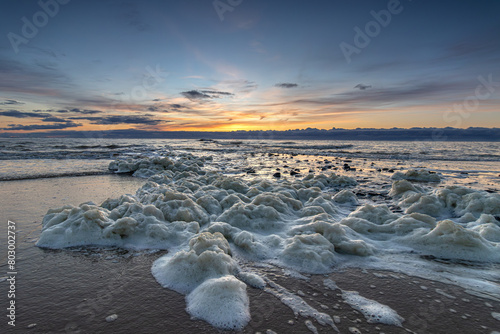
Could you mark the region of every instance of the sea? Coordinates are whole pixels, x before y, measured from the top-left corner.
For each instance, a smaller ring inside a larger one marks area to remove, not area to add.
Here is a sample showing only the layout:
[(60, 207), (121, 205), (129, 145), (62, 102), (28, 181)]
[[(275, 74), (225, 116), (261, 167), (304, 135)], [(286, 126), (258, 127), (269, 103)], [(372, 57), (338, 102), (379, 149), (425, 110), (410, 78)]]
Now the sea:
[[(2, 138), (0, 142), (0, 182), (2, 234), (7, 236), (12, 221), (17, 235), (18, 328), (6, 327), (11, 332), (70, 333), (152, 332), (154, 318), (177, 332), (219, 331), (266, 332), (350, 332), (421, 333), (446, 329), (446, 321), (463, 321), (463, 327), (478, 333), (497, 333), (500, 312), (500, 142), (380, 141), (284, 140), (140, 139)], [(441, 303), (437, 317), (413, 316), (410, 310), (370, 280), (407, 288), (422, 303)], [(1, 248), (0, 282), (9, 282), (6, 242)], [(478, 312), (477, 319), (467, 308), (472, 299)], [(267, 311), (261, 307), (269, 297), (276, 301)], [(58, 309), (51, 299), (63, 302), (65, 310)], [(155, 303), (170, 303), (165, 313)], [(143, 301), (149, 308), (131, 306)], [(98, 298), (104, 291), (109, 295), (106, 300)], [(58, 316), (47, 322), (51, 312)]]

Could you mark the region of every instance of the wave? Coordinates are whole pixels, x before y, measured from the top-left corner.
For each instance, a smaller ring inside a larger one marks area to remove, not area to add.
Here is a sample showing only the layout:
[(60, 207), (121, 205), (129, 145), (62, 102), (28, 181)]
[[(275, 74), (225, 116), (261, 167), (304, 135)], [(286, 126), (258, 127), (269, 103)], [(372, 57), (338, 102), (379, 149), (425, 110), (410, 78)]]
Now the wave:
[(50, 178), (67, 177), (90, 176), (114, 174), (108, 171), (89, 171), (85, 172), (68, 172), (48, 174), (22, 175), (17, 175), (4, 177), (0, 176), (0, 181), (15, 181), (24, 180), (43, 179)]

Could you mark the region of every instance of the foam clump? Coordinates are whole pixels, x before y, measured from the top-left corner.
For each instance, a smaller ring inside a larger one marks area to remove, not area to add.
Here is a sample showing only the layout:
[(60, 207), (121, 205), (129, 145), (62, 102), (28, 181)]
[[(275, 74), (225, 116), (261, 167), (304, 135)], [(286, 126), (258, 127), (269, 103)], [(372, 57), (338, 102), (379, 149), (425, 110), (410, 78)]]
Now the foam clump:
[(200, 169), (204, 164), (206, 160), (210, 160), (212, 157), (196, 157), (191, 154), (180, 154), (176, 157), (152, 157), (132, 158), (117, 160), (115, 160), (110, 163), (108, 168), (115, 173), (131, 173), (137, 177), (147, 178), (161, 173), (165, 171), (191, 171), (201, 175), (204, 172)]
[(321, 234), (317, 233), (316, 234), (306, 235), (297, 235), (285, 241), (285, 247), (282, 253), (281, 258), (284, 262), (290, 266), (309, 273), (324, 273), (329, 272), (337, 260), (334, 246), (325, 238)]
[(237, 203), (220, 215), (217, 220), (222, 222), (226, 222), (233, 226), (244, 229), (255, 231), (263, 231), (276, 230), (282, 228), (284, 224), (278, 211), (274, 208), (272, 206)]
[(356, 195), (352, 192), (348, 190), (341, 190), (341, 191), (337, 193), (333, 196), (333, 200), (337, 203), (349, 205), (354, 205), (352, 206), (358, 205), (358, 200)]
[(205, 281), (196, 288), (186, 297), (187, 305), (187, 310), (192, 316), (206, 321), (217, 328), (238, 330), (243, 328), (250, 320), (249, 301), (246, 291), (246, 285), (233, 276), (224, 276), (217, 278), (209, 279)]
[[(152, 268), (152, 274), (161, 285), (181, 293), (186, 294), (187, 310), (192, 316), (206, 321), (216, 327), (224, 329), (241, 329), (250, 321), (249, 303), (245, 284), (234, 277), (237, 270), (237, 263), (232, 259), (229, 244), (221, 233), (203, 232), (191, 239), (189, 243), (189, 251), (180, 251), (172, 255), (167, 255), (155, 261)], [(257, 277), (252, 277), (253, 281), (258, 281)]]
[(440, 258), (465, 260), (476, 261), (483, 261), (500, 262), (500, 243), (491, 242), (482, 237), (478, 232), (466, 228), (450, 220), (444, 220), (437, 223), (436, 227), (429, 231), (421, 230), (401, 238), (406, 242), (410, 244), (415, 248)]
[(118, 199), (106, 201), (100, 206), (90, 203), (84, 203), (79, 206), (66, 205), (58, 209), (49, 210), (42, 220), (42, 232), (36, 246), (54, 249), (85, 245), (114, 246), (126, 248), (154, 248), (165, 249), (182, 243), (189, 239), (199, 231), (199, 226), (198, 222), (165, 221), (162, 212), (152, 205), (145, 205), (139, 202), (134, 197), (125, 195)]
[(500, 194), (496, 193), (489, 193), (485, 191), (479, 191), (464, 187), (458, 186), (447, 186), (447, 187), (435, 190), (430, 193), (415, 193), (403, 199), (399, 204), (401, 207), (406, 208), (405, 212), (408, 213), (416, 212), (426, 214), (435, 217), (445, 216), (454, 217), (460, 217), (464, 216), (463, 221), (471, 221), (483, 214), (497, 215), (500, 214)]
[(321, 174), (317, 175), (309, 174), (302, 179), (301, 185), (307, 187), (307, 188), (312, 187), (317, 187), (321, 189), (324, 189), (328, 187), (342, 187), (353, 186), (357, 184), (356, 180), (350, 177), (342, 175), (336, 175), (334, 172), (329, 175)]
[(393, 182), (389, 196), (396, 198), (404, 197), (403, 198), (410, 196), (409, 195), (420, 193), (422, 193), (425, 191), (420, 187), (416, 185), (415, 185), (408, 181), (404, 179), (400, 180), (398, 180), (394, 182)]
[(251, 286), (255, 288), (262, 289), (266, 286), (266, 283), (264, 279), (260, 276), (254, 273), (248, 272), (241, 272), (237, 275), (242, 281)]
[(440, 176), (436, 173), (423, 169), (415, 170), (417, 169), (412, 169), (405, 172), (397, 172), (393, 174), (391, 178), (394, 180), (402, 180), (402, 179), (411, 181), (424, 182), (440, 182), (441, 180)]
[(375, 253), (375, 247), (362, 240), (361, 236), (349, 227), (339, 223), (332, 223), (324, 221), (317, 221), (307, 224), (298, 226), (293, 228), (289, 233), (293, 235), (300, 234), (304, 234), (319, 233), (333, 245), (334, 245), (335, 252), (345, 254), (361, 256), (368, 256)]
[(345, 302), (355, 309), (361, 312), (365, 317), (369, 323), (380, 323), (384, 324), (397, 326), (402, 327), (402, 322), (404, 322), (404, 318), (402, 317), (395, 311), (388, 306), (380, 303), (376, 301), (360, 296), (358, 292), (354, 291), (342, 291), (342, 296)]
[(168, 254), (155, 261), (152, 268), (153, 275), (161, 285), (181, 293), (187, 293), (191, 291), (208, 279), (220, 277), (236, 273), (237, 265), (230, 255), (230, 249), (227, 241), (221, 233), (215, 233), (203, 232), (191, 239), (189, 243), (190, 247), (188, 251), (183, 250), (172, 255)]
[(468, 229), (475, 231), (481, 235), (485, 239), (492, 242), (500, 243), (500, 225), (498, 221), (494, 216), (487, 214), (482, 214), (478, 220), (471, 222), (466, 225)]

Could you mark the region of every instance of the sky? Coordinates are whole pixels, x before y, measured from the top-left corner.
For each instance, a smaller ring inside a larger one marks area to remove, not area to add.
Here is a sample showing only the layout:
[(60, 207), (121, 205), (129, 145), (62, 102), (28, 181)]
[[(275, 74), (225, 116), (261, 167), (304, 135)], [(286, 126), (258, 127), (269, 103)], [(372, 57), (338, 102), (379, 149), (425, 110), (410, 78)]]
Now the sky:
[(51, 131), (99, 131), (123, 129), (181, 131), (284, 130), (292, 129), (451, 127), (500, 127), (500, 1), (435, 1), (413, 0), (365, 1), (332, 0), (318, 1), (221, 0), (119, 1), (48, 0), (34, 1), (5, 0), (0, 2), (0, 133), (21, 133)]

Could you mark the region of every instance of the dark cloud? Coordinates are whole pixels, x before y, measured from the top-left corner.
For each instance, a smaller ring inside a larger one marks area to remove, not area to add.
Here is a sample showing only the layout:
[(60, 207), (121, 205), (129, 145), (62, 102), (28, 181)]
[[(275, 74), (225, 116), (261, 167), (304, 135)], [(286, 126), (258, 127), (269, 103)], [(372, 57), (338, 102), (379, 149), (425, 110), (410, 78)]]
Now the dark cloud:
[(23, 112), (16, 110), (7, 110), (9, 111), (4, 111), (0, 112), (0, 115), (3, 116), (18, 118), (44, 118), (51, 117), (52, 115), (45, 113), (27, 112)]
[(43, 122), (54, 122), (61, 123), (68, 122), (67, 120), (57, 117), (56, 117), (50, 116), (52, 117), (47, 117), (42, 119)]
[(372, 87), (371, 85), (366, 85), (359, 83), (361, 84), (357, 84), (357, 85), (353, 87), (356, 88), (357, 88), (361, 90), (365, 90)]
[(196, 90), (193, 90), (189, 91), (181, 92), (182, 95), (187, 98), (191, 100), (197, 100), (206, 99), (210, 98), (210, 96), (206, 94), (200, 92)]
[(71, 122), (73, 121), (69, 121), (65, 123), (54, 124), (28, 125), (14, 124), (10, 124), (9, 123), (8, 128), (4, 128), (1, 130), (11, 130), (9, 131), (20, 130), (28, 131), (35, 130), (58, 130), (82, 126), (82, 124)]
[(0, 102), (0, 105), (20, 105), (25, 103), (17, 101), (16, 100), (8, 99), (3, 102)]
[(135, 124), (156, 125), (167, 121), (157, 119), (153, 119), (148, 116), (129, 116), (111, 115), (113, 116), (100, 117), (86, 116), (88, 117), (83, 116), (79, 117), (72, 117), (69, 119), (78, 120), (86, 120), (91, 121), (92, 124), (104, 125), (117, 124)]
[(275, 84), (276, 87), (285, 88), (294, 88), (298, 87), (298, 84), (294, 83), (279, 83)]
[(210, 90), (193, 90), (189, 91), (181, 92), (182, 95), (187, 98), (193, 101), (198, 100), (211, 99), (215, 98), (219, 98), (223, 96), (232, 96), (235, 94), (231, 93), (222, 91)]
[(213, 96), (211, 97), (219, 97), (221, 95), (229, 96), (233, 96), (234, 94), (227, 92), (211, 90), (202, 90), (201, 92), (205, 94), (209, 94)]
[(187, 107), (180, 104), (170, 104), (169, 107), (175, 110), (183, 109), (187, 108)]
[(101, 113), (104, 111), (96, 110), (85, 110), (87, 109), (82, 110), (78, 108), (73, 108), (69, 110), (71, 112), (85, 114), (96, 114)]

